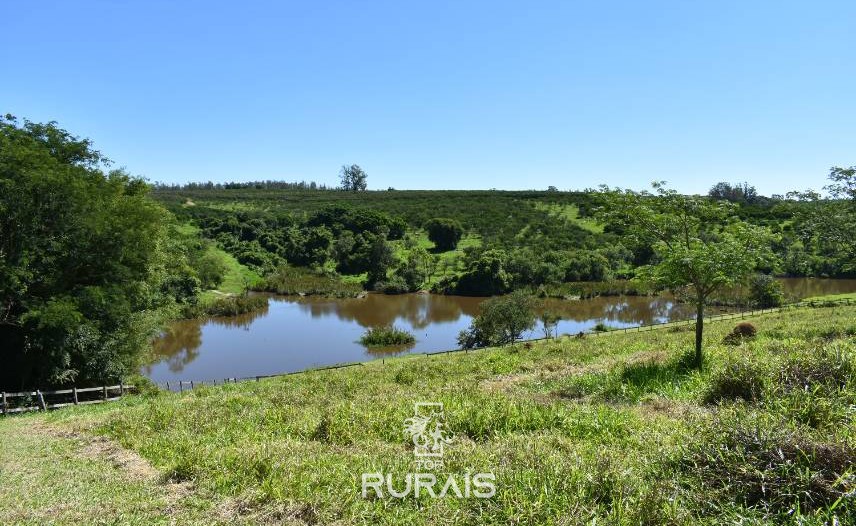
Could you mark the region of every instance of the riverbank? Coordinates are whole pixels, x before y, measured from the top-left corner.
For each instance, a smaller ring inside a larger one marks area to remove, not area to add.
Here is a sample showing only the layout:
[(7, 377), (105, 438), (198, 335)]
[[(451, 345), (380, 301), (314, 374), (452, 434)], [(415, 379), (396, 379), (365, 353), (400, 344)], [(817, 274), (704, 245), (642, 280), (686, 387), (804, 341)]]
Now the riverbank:
[[(804, 524), (849, 523), (856, 519), (853, 468), (856, 439), (852, 431), (856, 338), (856, 307), (797, 309), (752, 318), (759, 336), (732, 346), (722, 342), (736, 321), (710, 322), (705, 338), (708, 362), (701, 371), (685, 368), (682, 358), (692, 341), (692, 332), (680, 327), (655, 331), (558, 340), (464, 354), (404, 357), (351, 368), (199, 389), (183, 394), (161, 393), (100, 406), (0, 420), (4, 443), (32, 440), (40, 446), (20, 467), (16, 463), (26, 449), (3, 447), (0, 465), (14, 474), (0, 491), (0, 523), (37, 523), (49, 507), (58, 522), (86, 522), (100, 517), (94, 507), (75, 507), (74, 484), (32, 484), (56, 474), (78, 472), (71, 480), (91, 480), (86, 492), (111, 503), (109, 511), (140, 522), (168, 522), (173, 513), (184, 523), (320, 522), (401, 524), (545, 522), (631, 524), (642, 522), (661, 524), (769, 523), (802, 519)], [(413, 452), (401, 429), (415, 402), (442, 402), (454, 440), (447, 446), (446, 469), (453, 472), (469, 469), (495, 472), (497, 492), (492, 499), (362, 499), (359, 474), (380, 471), (402, 476), (412, 469)], [(128, 453), (156, 471), (136, 485), (117, 487), (110, 479), (128, 474), (117, 452)], [(110, 444), (106, 453), (87, 457), (92, 442)]]

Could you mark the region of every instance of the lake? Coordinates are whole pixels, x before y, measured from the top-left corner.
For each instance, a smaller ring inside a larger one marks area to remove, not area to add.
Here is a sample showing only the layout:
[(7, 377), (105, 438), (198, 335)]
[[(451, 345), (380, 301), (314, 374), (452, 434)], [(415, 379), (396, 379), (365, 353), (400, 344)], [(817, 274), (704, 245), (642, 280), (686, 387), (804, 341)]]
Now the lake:
[[(234, 317), (177, 321), (154, 344), (155, 363), (143, 368), (142, 373), (159, 383), (183, 380), (207, 381), (296, 371), (314, 367), (412, 353), (432, 352), (457, 348), (456, 337), (478, 313), (483, 298), (421, 294), (389, 295), (371, 294), (361, 299), (338, 299), (310, 297), (271, 296), (266, 309)], [(559, 334), (573, 334), (591, 329), (600, 322), (618, 328), (688, 319), (694, 316), (692, 306), (676, 302), (668, 296), (610, 296), (584, 300), (546, 300), (547, 307), (562, 317), (557, 329)], [(825, 294), (856, 292), (856, 280), (829, 280), (798, 278), (781, 279), (789, 298), (801, 298)], [(366, 348), (357, 342), (367, 327), (393, 324), (414, 333), (417, 343), (404, 347)], [(544, 337), (543, 331), (537, 326), (527, 337)], [(711, 306), (707, 312), (714, 314), (725, 310)]]

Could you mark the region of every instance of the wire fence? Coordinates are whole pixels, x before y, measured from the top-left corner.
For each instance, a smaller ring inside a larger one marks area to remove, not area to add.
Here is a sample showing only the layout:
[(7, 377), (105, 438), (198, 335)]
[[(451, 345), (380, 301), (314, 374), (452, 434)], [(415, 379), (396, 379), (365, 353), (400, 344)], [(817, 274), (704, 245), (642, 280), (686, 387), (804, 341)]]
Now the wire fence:
[[(117, 400), (127, 393), (138, 390), (134, 385), (125, 385), (121, 384), (116, 385), (43, 391), (41, 390), (18, 392), (0, 392), (0, 415), (8, 415), (32, 411), (46, 411), (69, 406), (96, 404)], [(178, 392), (191, 391), (196, 387), (211, 386), (250, 381), (259, 382), (264, 379), (359, 366), (363, 366), (368, 363), (377, 363), (377, 360), (344, 363), (281, 373), (243, 377), (231, 377), (220, 380), (163, 382), (156, 385), (170, 391)], [(748, 310), (703, 317), (705, 322), (740, 319), (800, 308), (823, 308), (856, 305), (856, 299), (844, 299), (835, 300), (813, 301), (804, 301), (773, 308)], [(665, 322), (600, 331), (581, 332), (577, 334), (564, 334), (558, 338), (602, 337), (611, 335), (643, 332), (696, 324), (696, 318)], [(477, 352), (482, 349), (451, 349), (421, 353), (426, 357), (449, 354)], [(543, 337), (518, 341), (524, 344), (556, 338)], [(381, 358), (381, 363), (385, 364), (385, 359)]]
[[(281, 373), (246, 377), (231, 377), (220, 380), (164, 382), (157, 384), (169, 391), (182, 392), (202, 386), (212, 386), (249, 381), (260, 381), (264, 379), (358, 366), (363, 366), (368, 363), (377, 363), (378, 359), (345, 363)], [(708, 316), (703, 317), (705, 322), (742, 319), (756, 316), (806, 307), (817, 308), (856, 305), (856, 300), (848, 299), (812, 301), (798, 302), (772, 308), (747, 310)], [(596, 337), (618, 334), (634, 333), (692, 325), (696, 323), (695, 317), (683, 320), (672, 321), (641, 325), (603, 331), (592, 331), (573, 334), (564, 334), (558, 338), (573, 338)], [(481, 349), (454, 349), (420, 353), (410, 353), (427, 357), (457, 353), (467, 353), (482, 350)], [(553, 339), (555, 338), (542, 337), (517, 341), (523, 344)], [(385, 364), (385, 359), (381, 358), (381, 364)]]

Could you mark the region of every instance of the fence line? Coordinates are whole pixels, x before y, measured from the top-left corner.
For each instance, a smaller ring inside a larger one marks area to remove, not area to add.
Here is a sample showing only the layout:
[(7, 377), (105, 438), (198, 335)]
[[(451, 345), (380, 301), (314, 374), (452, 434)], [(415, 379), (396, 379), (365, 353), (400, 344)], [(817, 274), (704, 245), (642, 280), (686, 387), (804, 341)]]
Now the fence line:
[[(183, 392), (188, 385), (190, 391), (196, 386), (206, 385), (213, 386), (246, 381), (259, 381), (263, 379), (358, 366), (377, 361), (376, 359), (365, 362), (353, 362), (267, 375), (225, 378), (218, 384), (217, 380), (201, 381), (180, 381), (176, 383), (165, 382), (160, 384), (165, 386), (167, 390), (172, 391)], [(778, 307), (735, 312), (703, 317), (706, 322), (719, 321), (731, 319), (744, 319), (748, 317), (779, 312), (795, 308), (806, 307), (817, 308), (856, 305), (856, 300), (846, 299), (838, 300), (810, 301), (797, 302)], [(559, 337), (596, 337), (615, 333), (642, 332), (695, 324), (695, 317), (690, 319), (635, 326), (599, 332), (581, 332), (576, 335), (566, 334)], [(436, 355), (462, 352), (466, 353), (480, 350), (485, 348), (474, 349), (454, 349), (420, 353), (427, 357)], [(543, 337), (523, 340), (519, 343), (528, 343), (546, 340), (554, 338)], [(419, 354), (411, 353), (412, 357)], [(380, 361), (385, 364), (385, 358)]]
[[(97, 404), (119, 399), (127, 392), (136, 390), (135, 385), (125, 385), (121, 383), (117, 385), (82, 388), (73, 387), (68, 389), (45, 391), (40, 390), (17, 392), (0, 392), (0, 414), (7, 415), (32, 411), (45, 411), (70, 406)], [(46, 397), (64, 397), (67, 401), (46, 401)], [(17, 398), (24, 399), (23, 405), (13, 405), (10, 401)], [(99, 393), (93, 398), (89, 393)], [(110, 396), (116, 394), (118, 390), (118, 396)], [(80, 394), (84, 395), (82, 400)]]
[[(0, 393), (0, 414), (6, 415), (31, 411), (45, 411), (70, 406), (96, 404), (120, 399), (127, 392), (137, 390), (134, 385), (118, 385), (45, 391), (4, 392)], [(842, 299), (836, 300), (798, 302), (774, 308), (758, 309), (708, 316), (703, 319), (707, 322), (738, 319), (803, 307), (817, 308), (856, 305), (856, 300)], [(617, 333), (642, 332), (694, 324), (696, 319), (690, 319), (635, 326), (597, 332), (581, 332), (576, 335), (566, 334), (559, 338), (596, 337)], [(260, 381), (264, 379), (365, 365), (376, 360), (365, 362), (353, 362), (274, 374), (245, 377), (231, 377), (223, 379), (219, 384), (236, 383), (244, 381)], [(169, 391), (183, 392), (186, 388), (191, 391), (198, 386), (209, 386), (218, 385), (217, 381), (182, 381), (176, 382), (165, 382), (161, 384)], [(455, 349), (421, 353), (426, 357), (462, 352), (467, 353), (483, 349)], [(70, 401), (48, 403), (44, 397), (64, 396), (70, 395)], [(23, 398), (28, 405), (14, 406), (9, 401), (14, 398)], [(79, 394), (100, 393), (98, 397), (81, 400)], [(542, 337), (519, 341), (524, 344), (553, 338)], [(118, 389), (118, 396), (110, 396), (112, 390), (114, 395)], [(385, 357), (380, 361), (385, 364)]]

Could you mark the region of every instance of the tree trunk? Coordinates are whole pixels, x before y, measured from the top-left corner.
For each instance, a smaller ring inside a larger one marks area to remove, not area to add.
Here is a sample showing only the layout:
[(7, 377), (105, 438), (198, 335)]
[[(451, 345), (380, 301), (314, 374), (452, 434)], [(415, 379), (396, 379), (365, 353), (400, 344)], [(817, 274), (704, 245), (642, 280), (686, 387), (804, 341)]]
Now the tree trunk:
[(699, 298), (696, 305), (697, 309), (696, 327), (695, 336), (695, 362), (696, 366), (701, 367), (702, 363), (702, 347), (704, 316), (704, 299)]

